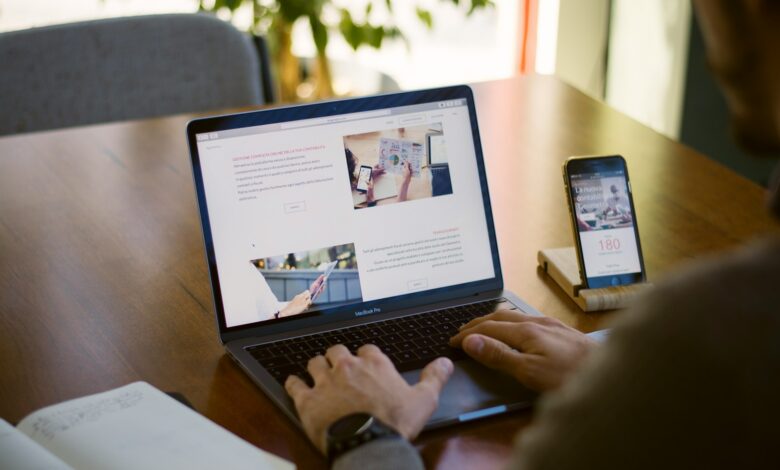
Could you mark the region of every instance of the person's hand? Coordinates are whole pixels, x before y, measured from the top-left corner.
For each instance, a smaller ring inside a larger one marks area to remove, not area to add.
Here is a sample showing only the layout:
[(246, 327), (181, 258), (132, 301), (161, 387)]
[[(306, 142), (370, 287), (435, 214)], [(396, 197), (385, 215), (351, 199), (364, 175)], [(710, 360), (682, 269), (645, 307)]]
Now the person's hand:
[(451, 375), (453, 368), (452, 362), (446, 358), (439, 358), (431, 362), (423, 369), (418, 384), (411, 386), (401, 377), (390, 360), (375, 345), (363, 345), (354, 356), (345, 346), (339, 344), (327, 349), (325, 356), (317, 355), (308, 362), (308, 370), (314, 381), (314, 388), (309, 388), (298, 376), (292, 375), (286, 379), (285, 388), (293, 400), (306, 433), (319, 450), (326, 453), (326, 429), (338, 419), (353, 413), (362, 412), (369, 413), (394, 429), (407, 439), (413, 439), (420, 431), (437, 406), (440, 391)]
[(309, 290), (312, 299), (318, 296), (324, 290), (325, 286), (325, 278), (324, 274), (322, 274), (310, 285)]
[(500, 370), (514, 377), (525, 386), (540, 392), (555, 389), (561, 386), (589, 352), (597, 343), (576, 329), (567, 326), (557, 319), (527, 315), (517, 311), (502, 310), (474, 320), (461, 327), (459, 332), (449, 342), (454, 347), (460, 347), (471, 357), (489, 367)]
[(299, 314), (306, 310), (312, 303), (310, 290), (305, 290), (294, 297), (284, 308), (280, 310), (279, 315), (281, 317), (291, 316)]
[(406, 161), (402, 163), (402, 171), (401, 173), (402, 177), (402, 181), (407, 184), (410, 182), (413, 173), (412, 170), (411, 163), (408, 161)]
[(581, 219), (578, 214), (577, 218), (578, 230), (581, 231), (591, 231), (592, 229), (588, 224)]
[(366, 202), (369, 203), (374, 201), (374, 190), (373, 192), (374, 185), (374, 181), (373, 176), (368, 182), (367, 186), (366, 197)]
[(385, 172), (385, 168), (377, 164), (373, 167), (372, 172), (372, 179), (379, 176), (383, 175)]
[(408, 191), (412, 175), (411, 164), (407, 161), (402, 163), (402, 180), (398, 192), (397, 201), (400, 202), (408, 200)]

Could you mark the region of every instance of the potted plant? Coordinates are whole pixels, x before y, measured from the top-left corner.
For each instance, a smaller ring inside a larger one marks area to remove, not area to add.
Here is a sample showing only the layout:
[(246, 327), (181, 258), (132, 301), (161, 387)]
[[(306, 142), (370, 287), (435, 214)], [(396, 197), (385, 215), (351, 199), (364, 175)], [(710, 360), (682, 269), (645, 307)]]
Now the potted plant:
[[(199, 10), (212, 12), (227, 11), (231, 18), (241, 8), (250, 8), (252, 14), (251, 33), (265, 36), (271, 49), (281, 102), (298, 101), (297, 89), (301, 79), (301, 68), (299, 60), (292, 53), (292, 27), (296, 21), (308, 21), (317, 53), (313, 72), (314, 86), (313, 98), (318, 99), (333, 96), (331, 70), (325, 51), (331, 34), (339, 33), (354, 50), (364, 45), (379, 49), (385, 39), (404, 39), (404, 35), (394, 24), (393, 0), (365, 0), (364, 21), (357, 21), (348, 9), (330, 0), (198, 0)], [(465, 15), (470, 16), (474, 11), (493, 6), (493, 0), (439, 0), (465, 6)], [(376, 3), (383, 3), (390, 13), (387, 24), (374, 24), (368, 20)], [(431, 12), (417, 4), (414, 7), (418, 20), (429, 29), (434, 25)], [(338, 22), (325, 22), (323, 12), (331, 13), (330, 17), (339, 18)]]

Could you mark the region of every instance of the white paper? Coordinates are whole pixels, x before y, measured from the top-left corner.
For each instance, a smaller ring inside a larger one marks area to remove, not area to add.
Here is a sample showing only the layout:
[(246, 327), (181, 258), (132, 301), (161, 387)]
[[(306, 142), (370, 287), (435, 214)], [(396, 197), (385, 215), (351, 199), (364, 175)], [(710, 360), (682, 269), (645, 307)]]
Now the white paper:
[[(397, 196), (398, 195), (396, 179), (393, 175), (384, 174), (379, 176), (374, 179), (374, 186), (373, 190), (374, 194), (374, 200), (378, 201), (384, 199)], [(367, 197), (365, 193), (360, 193), (354, 190), (353, 191), (353, 204), (356, 205), (366, 202)]]
[(224, 468), (239, 469), (290, 469), (295, 467), (289, 462), (258, 449), (163, 393), (145, 382), (136, 382), (120, 388), (99, 394), (73, 400), (39, 410), (25, 418), (17, 428), (72, 466), (81, 469), (202, 469)]
[(47, 450), (13, 427), (5, 421), (0, 418), (0, 469), (27, 470), (72, 470), (72, 468), (53, 455)]
[(424, 148), (421, 144), (410, 141), (386, 138), (380, 138), (379, 162), (379, 166), (392, 174), (401, 174), (403, 170), (403, 164), (409, 161), (411, 168), (412, 176), (416, 177), (420, 176), (421, 171)]

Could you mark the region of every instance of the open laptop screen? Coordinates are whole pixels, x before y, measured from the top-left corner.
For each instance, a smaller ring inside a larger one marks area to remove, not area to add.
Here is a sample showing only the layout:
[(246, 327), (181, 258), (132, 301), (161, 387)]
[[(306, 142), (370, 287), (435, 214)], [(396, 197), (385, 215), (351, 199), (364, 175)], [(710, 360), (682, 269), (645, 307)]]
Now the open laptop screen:
[[(231, 128), (223, 122), (220, 130), (203, 132), (189, 128), (197, 148), (193, 160), (218, 312), (226, 329), (262, 322), (281, 322), (347, 312), (358, 315), (381, 311), (382, 304), (481, 281), (500, 278), (480, 151), (475, 142), (476, 125), (469, 91), (466, 97), (360, 110), (353, 105), (347, 113), (321, 112), (322, 116), (287, 120), (281, 109), (269, 123)], [(439, 145), (436, 173), (429, 165), (431, 135)]]

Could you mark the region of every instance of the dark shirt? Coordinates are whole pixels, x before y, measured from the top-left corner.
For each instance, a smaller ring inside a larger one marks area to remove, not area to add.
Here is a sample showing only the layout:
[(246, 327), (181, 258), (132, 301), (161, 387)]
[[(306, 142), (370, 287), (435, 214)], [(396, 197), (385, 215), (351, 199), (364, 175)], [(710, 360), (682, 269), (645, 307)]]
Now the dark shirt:
[[(668, 278), (622, 315), (606, 343), (591, 355), (576, 374), (560, 390), (545, 395), (537, 406), (534, 424), (519, 436), (508, 468), (529, 470), (548, 469), (780, 468), (780, 455), (777, 451), (780, 421), (780, 237), (775, 236), (754, 242), (736, 252), (700, 262)], [(388, 468), (422, 468), (421, 460), (411, 458), (413, 447), (406, 441), (398, 440), (384, 444), (382, 462)], [(339, 459), (334, 467), (342, 470), (373, 467), (377, 455), (368, 448), (358, 448)], [(780, 219), (780, 166), (770, 186), (769, 210)]]

